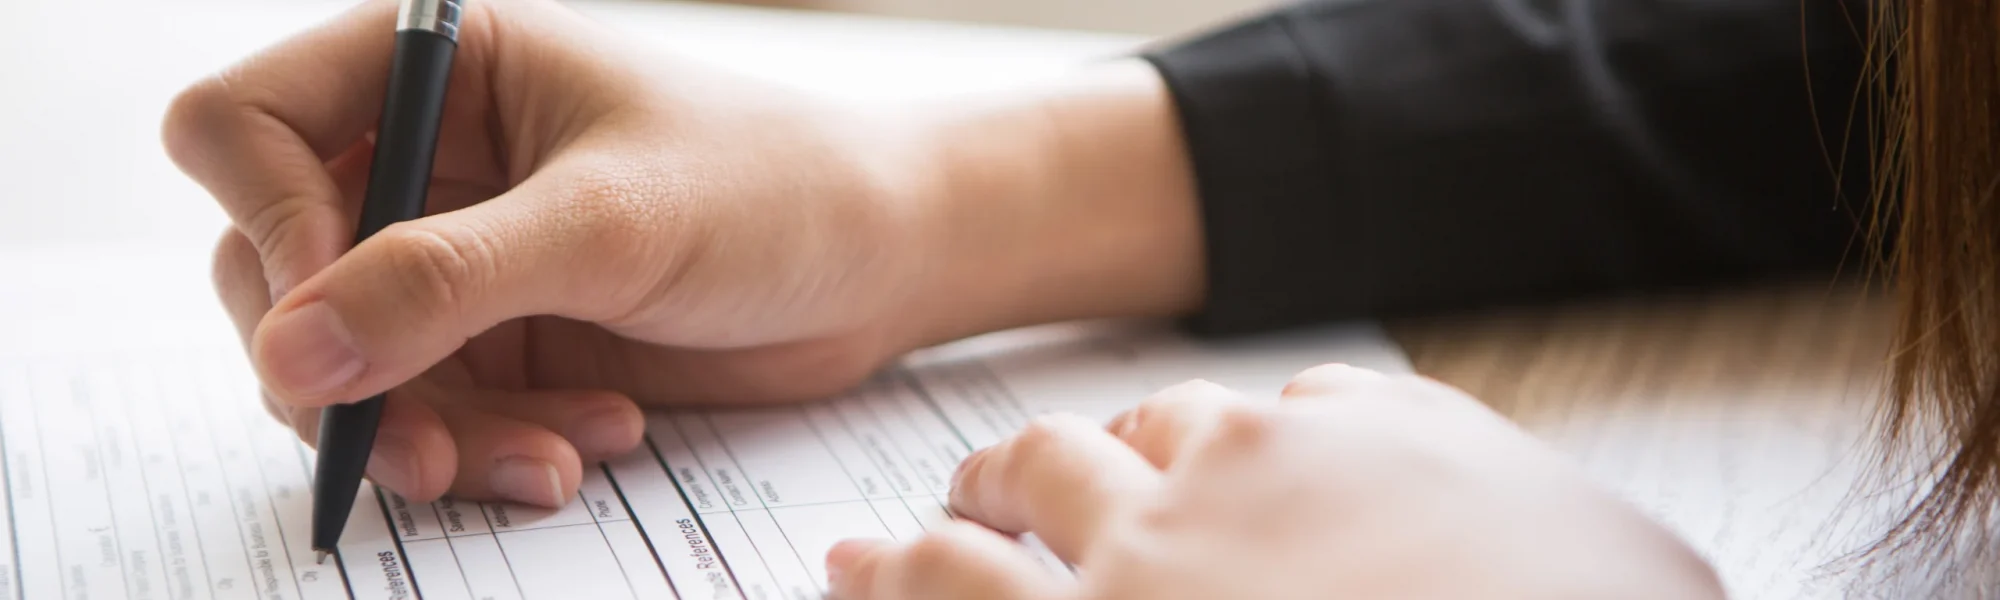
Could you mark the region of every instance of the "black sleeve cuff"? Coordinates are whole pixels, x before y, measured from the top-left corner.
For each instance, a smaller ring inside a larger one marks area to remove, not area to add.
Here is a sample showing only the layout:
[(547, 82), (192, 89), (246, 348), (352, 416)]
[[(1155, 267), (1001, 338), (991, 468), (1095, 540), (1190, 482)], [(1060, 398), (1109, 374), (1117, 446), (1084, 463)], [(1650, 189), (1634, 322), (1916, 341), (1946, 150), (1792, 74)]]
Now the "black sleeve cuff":
[(1869, 139), (1851, 101), (1866, 63), (1843, 4), (1766, 0), (1597, 3), (1587, 12), (1496, 0), (1312, 0), (1291, 5), (1144, 53), (1169, 88), (1188, 149), (1204, 222), (1208, 291), (1204, 309), (1185, 323), (1197, 335), (1236, 335), (1326, 321), (1369, 318), (1695, 286), (1837, 268), (1854, 247), (1856, 214), (1834, 208), (1839, 198), (1865, 198), (1871, 188), (1865, 173), (1831, 174), (1829, 164), (1866, 165)]
[(1290, 24), (1279, 13), (1236, 24), (1143, 56), (1161, 73), (1175, 101), (1202, 200), (1209, 291), (1205, 310), (1187, 320), (1187, 327), (1203, 335), (1219, 335), (1267, 330), (1350, 310), (1327, 305), (1324, 295), (1297, 293), (1296, 285), (1284, 285), (1301, 257), (1288, 255), (1286, 240), (1294, 236), (1340, 235), (1335, 203), (1324, 201), (1332, 194), (1323, 130), (1331, 121), (1312, 66), (1286, 30)]

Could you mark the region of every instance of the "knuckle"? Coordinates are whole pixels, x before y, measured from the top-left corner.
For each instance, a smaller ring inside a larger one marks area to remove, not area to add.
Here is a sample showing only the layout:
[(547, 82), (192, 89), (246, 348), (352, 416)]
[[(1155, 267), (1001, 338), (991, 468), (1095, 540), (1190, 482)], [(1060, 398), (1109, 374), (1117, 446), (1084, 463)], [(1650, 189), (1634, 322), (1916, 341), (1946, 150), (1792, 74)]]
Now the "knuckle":
[(1176, 404), (1176, 396), (1161, 394), (1157, 394), (1141, 400), (1139, 404), (1130, 409), (1129, 414), (1136, 426), (1156, 418), (1160, 414)]
[(963, 551), (959, 541), (964, 534), (951, 533), (952, 528), (942, 528), (937, 531), (921, 537), (909, 545), (904, 554), (905, 572), (915, 575), (948, 572), (959, 562)]
[(1247, 407), (1230, 407), (1219, 412), (1211, 445), (1219, 447), (1236, 448), (1247, 448), (1260, 446), (1270, 442), (1278, 433), (1279, 422), (1269, 413)]
[(268, 258), (276, 260), (282, 258), (276, 255), (283, 250), (289, 237), (300, 227), (304, 226), (306, 210), (302, 198), (285, 197), (260, 205), (243, 216), (239, 224), (247, 239), (258, 252)]
[(1142, 402), (1142, 406), (1174, 404), (1182, 402), (1217, 398), (1229, 396), (1232, 392), (1225, 387), (1206, 380), (1195, 379), (1164, 388)]
[[(1037, 416), (1006, 442), (1004, 450), (995, 454), (986, 467), (987, 476), (995, 479), (989, 483), (992, 491), (1011, 493), (1032, 479), (1036, 472), (1046, 468), (1049, 459), (1062, 455), (1077, 431), (1079, 418), (1060, 414)], [(1086, 423), (1085, 427), (1095, 427)]]
[(1170, 398), (1155, 396), (1143, 401), (1122, 417), (1122, 421), (1114, 432), (1117, 437), (1130, 443), (1146, 437), (1154, 437), (1150, 434), (1173, 418), (1173, 414), (1180, 403)]
[(1364, 381), (1377, 381), (1387, 378), (1380, 371), (1358, 367), (1343, 363), (1325, 363), (1306, 369), (1297, 374), (1294, 378), (1299, 380), (1322, 379), (1334, 379)]
[(1116, 415), (1107, 424), (1107, 428), (1115, 437), (1128, 440), (1136, 432), (1140, 425), (1142, 405), (1122, 412)]
[(1049, 414), (1038, 416), (1032, 420), (1016, 434), (1010, 446), (1011, 453), (1025, 453), (1032, 454), (1056, 449), (1066, 444), (1079, 425), (1080, 417), (1063, 414)]
[(1228, 389), (1204, 380), (1193, 380), (1165, 388), (1142, 400), (1134, 407), (1117, 416), (1109, 426), (1114, 436), (1129, 443), (1139, 442), (1143, 438), (1152, 437), (1161, 426), (1182, 419), (1182, 413), (1194, 409), (1196, 405), (1219, 399), (1231, 393)]
[[(1061, 431), (1055, 426), (1042, 419), (1037, 418), (1026, 425), (1009, 440), (1004, 455), (1010, 458), (1041, 453), (1060, 444)], [(1018, 465), (1020, 460), (1009, 460), (1005, 462), (1010, 465)]]
[(1204, 405), (1224, 402), (1235, 397), (1235, 392), (1223, 386), (1204, 380), (1197, 379), (1168, 387), (1144, 399), (1132, 410), (1134, 425), (1166, 417)]
[(263, 112), (278, 96), (272, 90), (243, 81), (242, 73), (249, 62), (258, 60), (254, 57), (240, 64), (200, 79), (177, 93), (169, 102), (162, 126), (162, 135), (169, 158), (184, 168), (207, 164), (201, 140), (205, 134), (224, 127), (249, 112)]
[(1154, 410), (1143, 404), (1114, 417), (1106, 429), (1115, 437), (1129, 445), (1145, 435), (1146, 431), (1153, 427), (1157, 418)]
[(211, 266), (211, 280), (218, 290), (229, 290), (250, 284), (251, 275), (261, 268), (257, 251), (247, 238), (232, 227), (227, 227), (219, 236), (213, 252)]
[(395, 274), (407, 293), (421, 304), (443, 307), (455, 305), (457, 299), (490, 278), (491, 251), (477, 234), (461, 230), (423, 227), (412, 223), (399, 223), (383, 230), (378, 236)]
[(244, 236), (230, 228), (217, 241), (210, 266), (210, 282), (212, 290), (243, 342), (248, 342), (247, 337), (271, 306), (274, 292), (269, 285), (257, 253)]
[(1316, 366), (1297, 373), (1287, 384), (1281, 395), (1293, 398), (1333, 398), (1378, 395), (1393, 384), (1395, 379), (1378, 371), (1337, 363)]
[(210, 75), (196, 81), (177, 93), (169, 100), (167, 115), (169, 123), (181, 123), (211, 112), (217, 107), (226, 105), (231, 100), (226, 81), (220, 75)]
[(213, 127), (214, 116), (227, 107), (230, 102), (226, 84), (218, 77), (211, 76), (200, 80), (179, 92), (170, 100), (162, 125), (161, 136), (169, 158), (184, 169), (190, 169), (201, 162), (202, 156), (200, 141), (203, 132)]

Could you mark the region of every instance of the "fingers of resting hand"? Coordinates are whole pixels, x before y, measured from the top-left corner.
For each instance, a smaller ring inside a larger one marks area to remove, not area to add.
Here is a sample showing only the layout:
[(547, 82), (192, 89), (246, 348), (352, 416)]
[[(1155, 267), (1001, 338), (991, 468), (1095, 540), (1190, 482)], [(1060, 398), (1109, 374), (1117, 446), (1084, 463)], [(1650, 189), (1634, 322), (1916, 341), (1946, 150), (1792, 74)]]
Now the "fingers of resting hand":
[(1016, 435), (968, 457), (953, 480), (950, 503), (954, 512), (1006, 533), (1034, 532), (1058, 557), (1074, 563), (1113, 519), (1119, 518), (1135, 504), (1149, 499), (1158, 487), (1163, 476), (1140, 455), (1097, 423), (1073, 415), (1048, 415), (1036, 419)]
[(637, 243), (595, 230), (608, 226), (631, 232), (633, 225), (606, 222), (621, 216), (569, 214), (558, 202), (536, 202), (546, 172), (502, 197), (459, 210), (392, 225), (354, 248), (279, 302), (252, 338), (252, 358), (265, 382), (283, 402), (305, 407), (357, 400), (409, 380), (460, 348), (468, 339), (512, 318), (548, 314), (591, 320), (616, 313), (635, 301), (629, 291), (645, 287), (648, 272), (629, 272)]
[(1042, 565), (1024, 553), (1018, 544), (988, 529), (962, 521), (953, 521), (906, 545), (873, 540), (851, 540), (835, 546), (826, 557), (832, 597), (841, 600), (923, 600), (943, 598), (974, 600), (1041, 600), (1068, 596), (1063, 584), (1052, 577)]
[(1164, 470), (1170, 468), (1179, 456), (1200, 444), (1203, 438), (1213, 430), (1222, 413), (1240, 405), (1240, 396), (1228, 388), (1206, 381), (1196, 380), (1167, 388), (1142, 401), (1137, 407), (1114, 418), (1106, 428), (1130, 446), (1155, 467)]
[(1297, 374), (1283, 389), (1280, 396), (1286, 400), (1325, 398), (1345, 393), (1379, 388), (1393, 380), (1387, 375), (1373, 370), (1342, 364), (1325, 364), (1308, 369)]
[(395, 2), (370, 2), (191, 87), (173, 101), (161, 134), (175, 163), (212, 193), (263, 257), (262, 268), (275, 291), (283, 291), (333, 260), (352, 234), (342, 230), (341, 195), (323, 163), (351, 145), (373, 124), (394, 43), (381, 33), (391, 29), (396, 9)]
[(1368, 369), (1341, 364), (1327, 364), (1302, 371), (1285, 387), (1282, 396), (1289, 404), (1304, 401), (1342, 401), (1361, 400), (1390, 402), (1400, 409), (1444, 409), (1454, 411), (1467, 411), (1487, 417), (1497, 417), (1490, 407), (1461, 390), (1430, 378), (1418, 376), (1393, 376)]

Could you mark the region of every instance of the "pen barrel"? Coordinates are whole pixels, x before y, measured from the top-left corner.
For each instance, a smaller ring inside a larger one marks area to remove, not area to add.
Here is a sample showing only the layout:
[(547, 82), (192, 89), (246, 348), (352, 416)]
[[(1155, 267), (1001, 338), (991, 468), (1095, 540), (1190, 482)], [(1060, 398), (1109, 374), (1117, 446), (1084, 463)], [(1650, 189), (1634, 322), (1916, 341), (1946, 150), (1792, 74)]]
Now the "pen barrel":
[(428, 30), (406, 29), (396, 33), (395, 58), (379, 123), (370, 174), (355, 240), (358, 244), (394, 223), (422, 217), (432, 170), (456, 45), (451, 38)]
[(314, 517), (310, 543), (314, 549), (334, 552), (357, 499), (381, 416), (385, 399), (379, 395), (359, 403), (323, 409), (318, 436), (322, 456), (316, 461), (313, 485)]
[[(403, 29), (396, 32), (395, 55), (377, 132), (370, 173), (354, 244), (358, 245), (393, 224), (423, 217), (456, 45), (454, 38), (427, 29)], [(333, 552), (357, 498), (378, 428), (386, 396), (378, 395), (354, 404), (335, 405), (322, 410), (318, 441), (319, 456), (315, 469), (312, 547)]]

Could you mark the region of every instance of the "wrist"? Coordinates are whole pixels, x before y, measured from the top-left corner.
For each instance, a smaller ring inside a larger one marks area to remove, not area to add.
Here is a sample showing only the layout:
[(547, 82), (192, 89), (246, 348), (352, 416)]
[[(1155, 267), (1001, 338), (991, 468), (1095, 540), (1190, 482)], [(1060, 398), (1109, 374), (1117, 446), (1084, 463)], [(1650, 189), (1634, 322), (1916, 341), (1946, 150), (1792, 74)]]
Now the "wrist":
[(1129, 60), (1094, 66), (1053, 83), (992, 98), (981, 104), (956, 103), (931, 119), (915, 145), (931, 167), (922, 202), (929, 203), (931, 243), (938, 259), (928, 265), (912, 316), (922, 325), (911, 334), (913, 348), (1003, 329), (1078, 319), (1177, 317), (1199, 309), (1204, 293), (1205, 272), (1199, 206), (1180, 128), (1164, 83), (1144, 61)]

